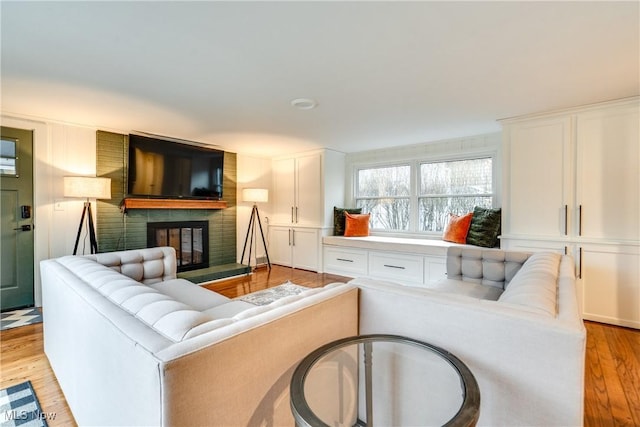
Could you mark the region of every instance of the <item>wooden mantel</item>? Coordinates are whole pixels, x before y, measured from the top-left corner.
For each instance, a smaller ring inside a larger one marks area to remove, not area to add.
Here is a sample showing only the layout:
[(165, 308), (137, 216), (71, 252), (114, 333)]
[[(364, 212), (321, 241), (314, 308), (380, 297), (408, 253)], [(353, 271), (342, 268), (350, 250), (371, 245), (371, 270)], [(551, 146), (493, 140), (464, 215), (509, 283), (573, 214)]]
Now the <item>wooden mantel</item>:
[(194, 199), (167, 199), (145, 198), (128, 198), (123, 199), (120, 205), (121, 210), (125, 212), (130, 209), (211, 209), (223, 209), (227, 208), (227, 201)]

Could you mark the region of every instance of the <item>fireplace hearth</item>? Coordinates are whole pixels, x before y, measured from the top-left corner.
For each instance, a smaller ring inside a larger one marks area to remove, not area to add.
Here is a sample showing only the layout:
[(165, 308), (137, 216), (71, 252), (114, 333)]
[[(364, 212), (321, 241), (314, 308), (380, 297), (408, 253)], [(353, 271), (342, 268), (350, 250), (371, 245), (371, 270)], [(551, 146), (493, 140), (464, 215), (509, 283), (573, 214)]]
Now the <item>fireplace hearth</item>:
[(209, 267), (209, 262), (208, 221), (174, 221), (172, 222), (159, 222), (147, 223), (147, 247), (171, 246), (176, 250), (177, 264), (177, 271), (180, 272), (205, 268)]

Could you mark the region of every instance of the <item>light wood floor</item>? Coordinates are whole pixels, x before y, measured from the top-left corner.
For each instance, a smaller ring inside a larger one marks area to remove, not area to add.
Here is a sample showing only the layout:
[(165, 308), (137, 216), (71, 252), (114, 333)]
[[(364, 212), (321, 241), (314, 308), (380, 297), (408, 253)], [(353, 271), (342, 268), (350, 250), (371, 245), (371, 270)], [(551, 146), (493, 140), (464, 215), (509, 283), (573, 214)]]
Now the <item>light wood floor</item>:
[[(640, 331), (585, 321), (587, 332), (587, 342), (585, 384), (585, 426), (640, 426)], [(29, 379), (33, 385), (44, 412), (56, 414), (55, 420), (48, 421), (51, 427), (76, 425), (43, 351), (43, 333), (42, 324), (36, 324), (0, 332), (0, 388), (5, 388)], [(230, 297), (234, 297), (281, 284), (288, 280), (301, 285), (316, 287), (336, 281), (346, 281), (347, 278), (275, 266), (270, 272), (265, 268), (257, 270), (253, 275), (214, 283), (206, 287)]]

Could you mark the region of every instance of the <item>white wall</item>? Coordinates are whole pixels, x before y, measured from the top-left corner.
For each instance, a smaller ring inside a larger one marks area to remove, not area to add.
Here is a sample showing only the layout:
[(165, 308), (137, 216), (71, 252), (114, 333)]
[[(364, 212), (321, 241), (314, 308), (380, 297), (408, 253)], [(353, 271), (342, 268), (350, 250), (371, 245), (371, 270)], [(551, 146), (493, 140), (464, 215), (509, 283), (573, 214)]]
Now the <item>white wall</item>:
[[(2, 126), (32, 130), (34, 137), (34, 217), (35, 263), (34, 267), (35, 293), (36, 306), (41, 306), (41, 284), (39, 270), (39, 262), (44, 259), (72, 254), (74, 244), (83, 207), (83, 200), (65, 199), (63, 195), (63, 176), (68, 175), (78, 175), (95, 176), (95, 138), (96, 128), (31, 119), (3, 113), (0, 117)], [(94, 217), (98, 207), (93, 202), (94, 212)], [(78, 251), (82, 251), (82, 243)]]
[[(271, 200), (273, 200), (272, 187), (272, 164), (271, 159), (254, 157), (238, 154), (237, 157), (237, 214), (236, 218), (237, 230), (237, 259), (240, 263), (248, 227), (253, 204), (242, 200), (242, 188), (262, 188), (269, 189), (269, 202), (257, 204), (265, 237), (268, 247), (269, 241), (269, 231), (268, 227), (271, 210)], [(260, 258), (265, 256), (264, 250), (259, 232), (259, 227), (257, 227), (257, 236), (259, 244), (254, 244), (254, 248), (257, 248), (257, 257)], [(255, 261), (252, 255), (251, 265), (255, 265)], [(248, 249), (245, 258), (245, 264), (247, 263)]]

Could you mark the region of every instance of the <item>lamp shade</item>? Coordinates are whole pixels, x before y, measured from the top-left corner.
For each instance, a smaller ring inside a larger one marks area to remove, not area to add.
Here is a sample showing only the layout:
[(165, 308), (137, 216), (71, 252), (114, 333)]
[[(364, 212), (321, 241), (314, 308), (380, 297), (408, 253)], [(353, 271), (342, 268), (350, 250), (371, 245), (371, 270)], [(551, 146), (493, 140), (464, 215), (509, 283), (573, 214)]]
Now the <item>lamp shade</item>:
[(64, 196), (67, 197), (89, 198), (102, 199), (111, 199), (111, 178), (71, 176), (73, 177), (64, 177)]
[(248, 202), (268, 202), (268, 189), (252, 188), (244, 188), (242, 191), (242, 195), (243, 201)]

